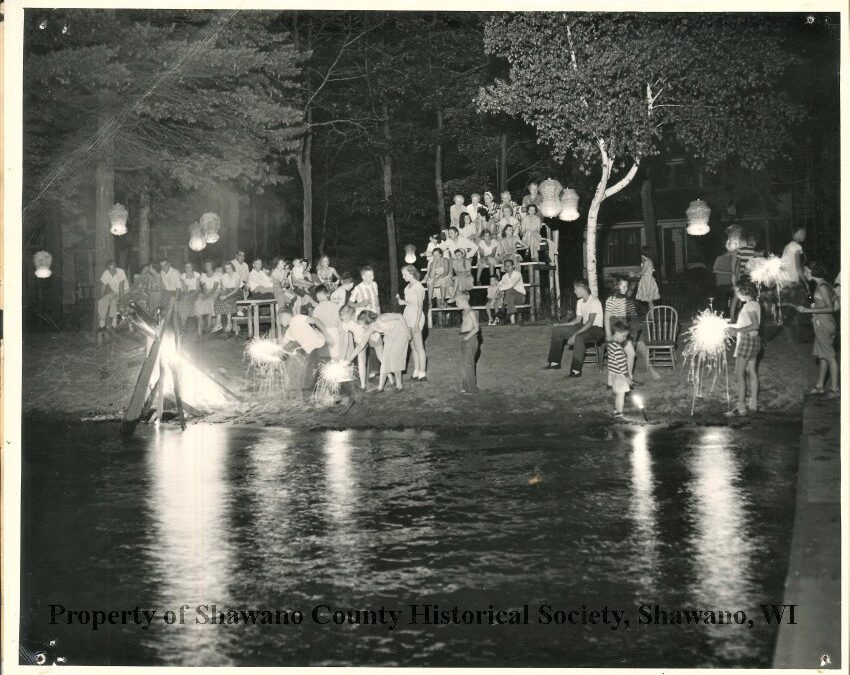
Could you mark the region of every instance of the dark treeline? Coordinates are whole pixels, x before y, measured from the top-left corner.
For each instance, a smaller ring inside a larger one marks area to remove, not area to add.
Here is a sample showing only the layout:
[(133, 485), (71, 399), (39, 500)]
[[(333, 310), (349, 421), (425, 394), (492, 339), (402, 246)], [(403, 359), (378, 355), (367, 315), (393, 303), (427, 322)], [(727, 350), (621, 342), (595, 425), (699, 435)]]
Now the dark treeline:
[[(472, 13), (77, 10), (28, 11), (26, 16), (24, 75), (24, 199), (25, 255), (46, 247), (58, 258), (56, 288), (68, 266), (61, 253), (74, 248), (91, 250), (94, 271), (114, 256), (132, 271), (164, 250), (175, 262), (229, 257), (239, 246), (251, 256), (331, 256), (340, 271), (372, 264), (387, 298), (397, 291), (397, 267), (406, 243), (423, 247), (429, 234), (444, 227), (452, 194), (508, 189), (519, 199), (530, 181), (553, 176), (579, 191), (583, 218), (572, 225), (579, 238), (598, 177), (575, 156), (558, 152), (559, 162), (522, 117), (483, 111), (477, 98), (482, 87), (508, 75), (508, 64), (484, 46), (489, 14)], [(783, 26), (791, 71), (782, 84), (791, 100), (804, 110), (775, 161), (755, 171), (730, 164), (704, 181), (703, 192), (719, 201), (753, 190), (765, 213), (776, 186), (805, 180), (818, 212), (814, 246), (837, 253), (838, 213), (837, 37), (824, 17), (806, 31), (797, 16), (771, 19)], [(625, 199), (651, 200), (654, 160), (646, 159), (632, 183), (601, 208), (600, 223), (616, 215)], [(222, 239), (198, 254), (187, 249), (187, 227), (206, 211), (216, 211), (223, 221)], [(130, 231), (124, 238), (109, 235), (108, 210), (115, 201), (129, 206)], [(567, 256), (563, 276), (580, 276), (581, 256)], [(677, 138), (667, 135), (654, 154), (674, 152)], [(576, 237), (562, 236), (562, 248)]]

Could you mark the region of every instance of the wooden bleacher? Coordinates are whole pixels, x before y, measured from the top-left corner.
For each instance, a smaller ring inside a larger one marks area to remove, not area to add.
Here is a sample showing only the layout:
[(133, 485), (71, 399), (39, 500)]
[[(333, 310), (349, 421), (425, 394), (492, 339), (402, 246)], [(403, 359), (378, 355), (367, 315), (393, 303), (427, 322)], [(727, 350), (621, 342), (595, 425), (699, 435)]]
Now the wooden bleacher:
[[(524, 261), (519, 263), (519, 267), (526, 289), (526, 297), (528, 302), (516, 305), (517, 310), (529, 310), (531, 319), (535, 320), (541, 307), (540, 280), (540, 270), (547, 268), (547, 263), (541, 262), (528, 262)], [(433, 313), (461, 311), (457, 306), (447, 306), (443, 308), (434, 306), (434, 301), (430, 288), (428, 294), (428, 327), (433, 329)], [(478, 305), (470, 304), (471, 309), (478, 310), (486, 310), (486, 305)], [(474, 285), (471, 290), (486, 290), (488, 285)], [(478, 266), (477, 262), (472, 267), (474, 277)], [(427, 267), (420, 270), (427, 274)], [(494, 266), (501, 269), (501, 263)]]

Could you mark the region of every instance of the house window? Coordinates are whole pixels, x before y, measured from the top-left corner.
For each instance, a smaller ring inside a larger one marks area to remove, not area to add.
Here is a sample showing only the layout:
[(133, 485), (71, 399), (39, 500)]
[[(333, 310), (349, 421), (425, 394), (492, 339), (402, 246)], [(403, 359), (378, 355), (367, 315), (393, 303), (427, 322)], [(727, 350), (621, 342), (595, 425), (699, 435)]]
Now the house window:
[(657, 189), (662, 190), (682, 190), (695, 188), (697, 184), (696, 178), (690, 166), (681, 159), (677, 159), (666, 162), (666, 168), (665, 179), (659, 184)]
[(633, 266), (641, 264), (641, 227), (632, 227), (630, 228), (612, 229), (607, 235), (604, 264), (610, 267)]

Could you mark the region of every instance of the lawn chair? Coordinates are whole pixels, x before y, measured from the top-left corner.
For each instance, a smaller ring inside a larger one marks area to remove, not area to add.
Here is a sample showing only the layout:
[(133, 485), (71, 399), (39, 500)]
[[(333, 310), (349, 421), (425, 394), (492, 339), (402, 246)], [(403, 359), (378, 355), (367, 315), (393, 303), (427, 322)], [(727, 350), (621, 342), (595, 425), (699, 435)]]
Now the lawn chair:
[(664, 305), (657, 305), (646, 315), (646, 343), (650, 365), (654, 367), (671, 367), (674, 371), (676, 367), (676, 343), (678, 328), (678, 313), (673, 307)]

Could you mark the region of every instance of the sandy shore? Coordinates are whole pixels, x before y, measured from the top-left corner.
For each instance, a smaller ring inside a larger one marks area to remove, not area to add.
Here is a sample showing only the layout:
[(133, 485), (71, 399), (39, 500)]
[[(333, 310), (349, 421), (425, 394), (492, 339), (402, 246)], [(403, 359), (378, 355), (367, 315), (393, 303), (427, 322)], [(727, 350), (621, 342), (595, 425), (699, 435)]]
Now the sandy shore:
[[(185, 340), (184, 347), (197, 365), (204, 366), (244, 401), (208, 416), (208, 421), (237, 424), (256, 424), (314, 428), (497, 428), (563, 427), (582, 420), (606, 419), (613, 406), (612, 394), (606, 388), (606, 374), (588, 363), (581, 379), (567, 379), (567, 370), (544, 371), (550, 328), (544, 325), (483, 327), (483, 346), (478, 368), (480, 395), (466, 397), (459, 392), (461, 379), (456, 356), (459, 338), (455, 329), (434, 329), (427, 338), (428, 382), (406, 384), (404, 391), (361, 392), (355, 405), (345, 417), (336, 408), (303, 403), (294, 395), (258, 399), (246, 377), (242, 343), (211, 338), (203, 342)], [(73, 418), (120, 417), (128, 402), (144, 356), (144, 346), (136, 336), (125, 334), (111, 344), (97, 346), (90, 334), (30, 335), (24, 343), (23, 406), (25, 413), (59, 415)], [(813, 381), (815, 371), (810, 344), (797, 344), (782, 331), (767, 344), (761, 366), (760, 420), (776, 415), (801, 414), (805, 386)], [(691, 416), (692, 389), (685, 368), (660, 370), (661, 380), (651, 381), (640, 363), (636, 377), (645, 384), (639, 388), (652, 423), (703, 424), (728, 423), (722, 414), (727, 408), (724, 383), (720, 382), (712, 396), (697, 401), (695, 415)], [(642, 421), (642, 415), (627, 402), (627, 413), (633, 421)]]

